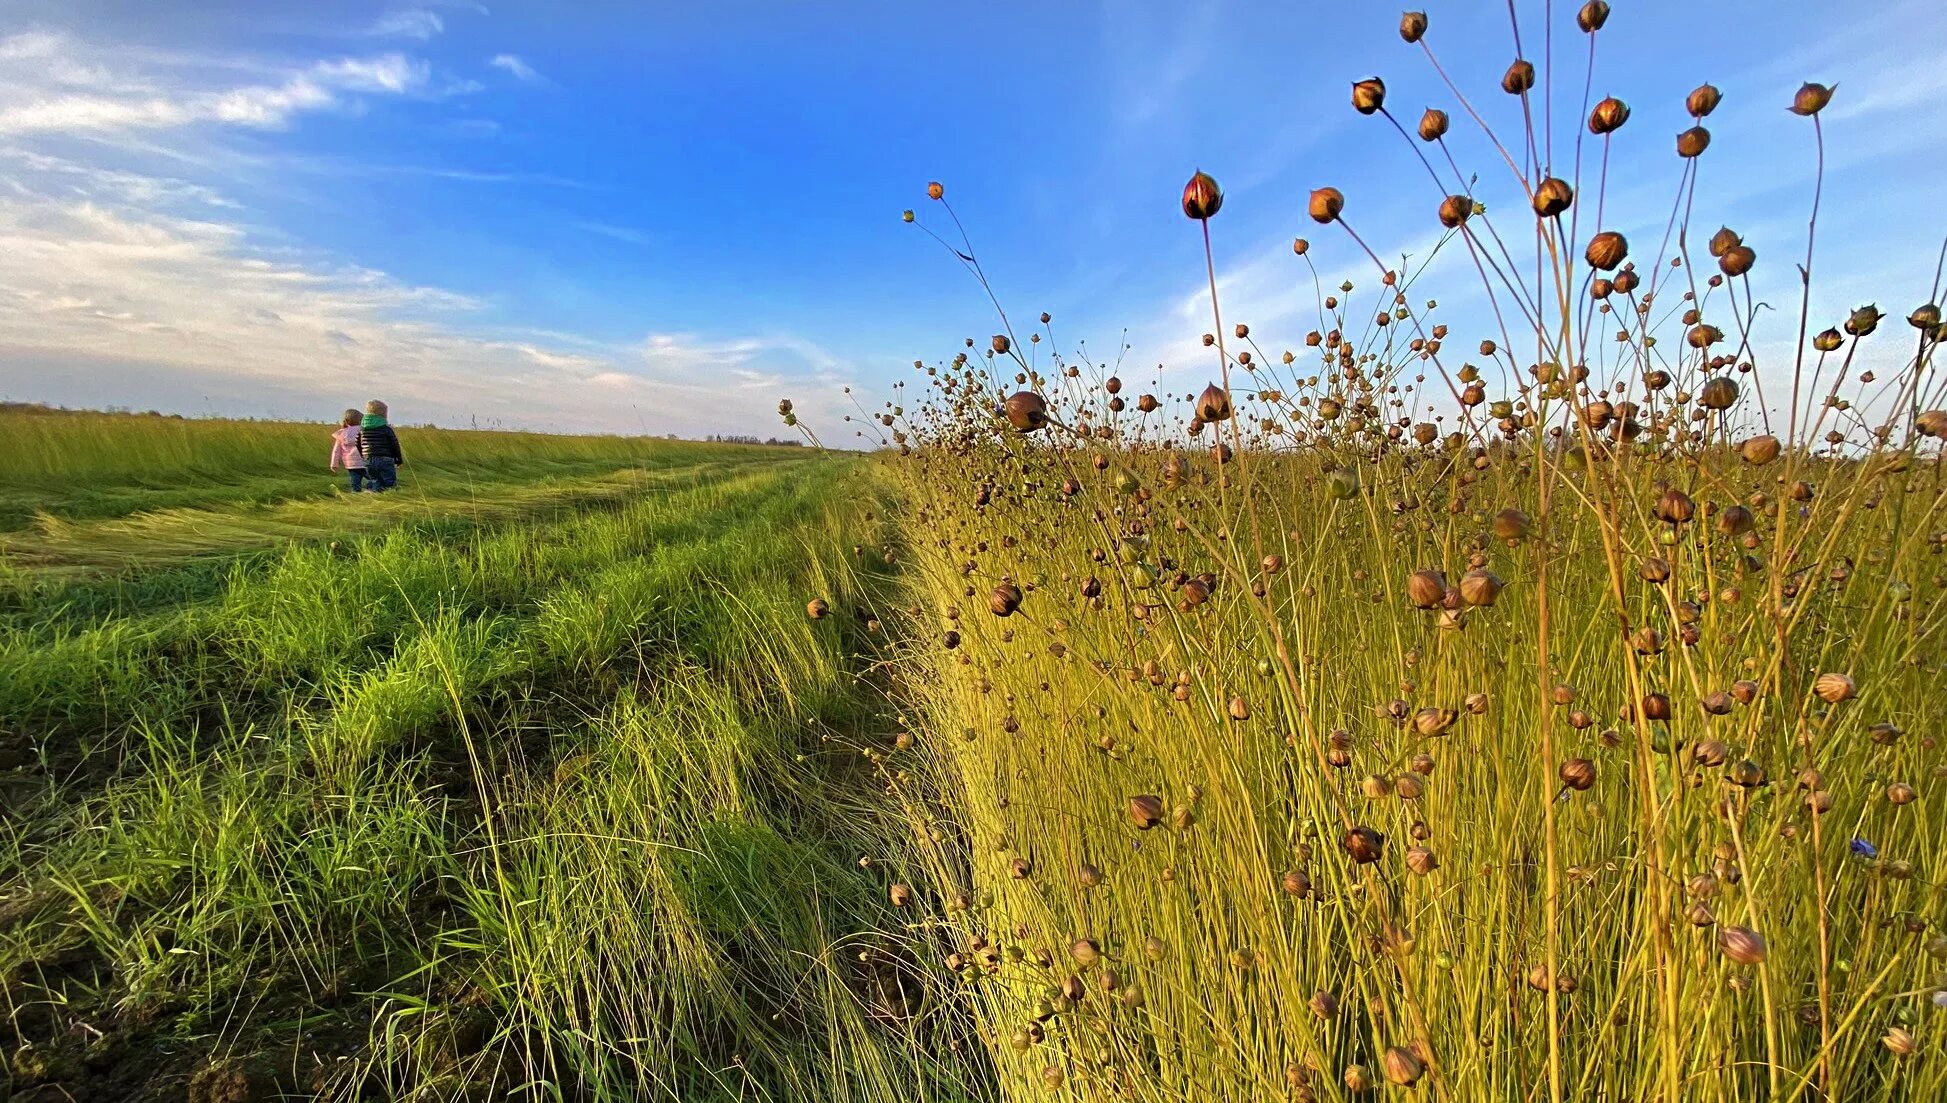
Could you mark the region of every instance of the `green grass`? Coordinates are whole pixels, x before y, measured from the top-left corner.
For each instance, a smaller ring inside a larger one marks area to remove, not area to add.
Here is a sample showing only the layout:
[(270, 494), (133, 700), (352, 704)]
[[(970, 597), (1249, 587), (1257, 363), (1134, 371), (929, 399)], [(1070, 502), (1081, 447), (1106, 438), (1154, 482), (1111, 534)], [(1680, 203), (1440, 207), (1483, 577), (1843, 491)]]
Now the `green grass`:
[[(897, 997), (896, 919), (876, 875), (855, 860), (883, 847), (883, 820), (857, 750), (885, 725), (883, 698), (858, 658), (879, 644), (858, 618), (807, 619), (807, 593), (857, 611), (891, 596), (880, 489), (857, 459), (762, 449), (567, 440), (559, 459), (603, 470), (585, 479), (530, 472), (490, 488), (458, 479), (384, 499), (285, 500), (259, 488), (191, 509), (69, 522), (11, 561), (0, 647), (0, 735), (19, 766), (0, 774), (0, 966), (13, 1086), (105, 1091), (123, 1067), (140, 1098), (173, 1098), (235, 1077), (255, 1090), (449, 1098), (480, 1092), (583, 1098), (963, 1098), (971, 1069), (918, 1042), (942, 1032)], [(508, 442), (451, 435), (443, 446), (456, 463)], [(149, 421), (48, 420), (96, 434), (105, 423), (148, 434)], [(235, 427), (253, 449), (259, 425)]]
[[(235, 509), (286, 507), (335, 497), (344, 480), (326, 471), (335, 422), (291, 423), (57, 411), (39, 412), (13, 407), (0, 411), (0, 432), (20, 451), (0, 476), (0, 531), (41, 527), (59, 535), (67, 522), (124, 518), (132, 514), (225, 506)], [(564, 436), (519, 432), (447, 430), (399, 425), (408, 462), (401, 470), (402, 491), (444, 498), (495, 493), (532, 484), (602, 476), (624, 469), (654, 471), (706, 462), (740, 462), (775, 454), (776, 449), (614, 436)]]

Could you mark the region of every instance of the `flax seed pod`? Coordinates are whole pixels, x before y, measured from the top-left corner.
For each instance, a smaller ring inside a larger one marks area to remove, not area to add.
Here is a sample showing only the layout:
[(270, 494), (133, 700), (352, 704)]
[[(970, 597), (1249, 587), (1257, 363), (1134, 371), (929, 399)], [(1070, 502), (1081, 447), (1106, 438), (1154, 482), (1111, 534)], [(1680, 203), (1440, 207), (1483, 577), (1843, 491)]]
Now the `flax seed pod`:
[(1837, 704), (1853, 698), (1857, 692), (1856, 684), (1850, 676), (1840, 673), (1824, 673), (1819, 675), (1814, 684), (1814, 691), (1819, 698), (1829, 704)]
[(1569, 209), (1573, 200), (1573, 188), (1564, 180), (1551, 176), (1544, 179), (1536, 188), (1532, 202), (1532, 207), (1538, 216), (1546, 218), (1556, 217)]
[(1376, 76), (1353, 83), (1351, 101), (1356, 110), (1362, 115), (1373, 115), (1383, 108), (1386, 90), (1383, 81)]
[(1379, 861), (1383, 857), (1385, 842), (1384, 835), (1369, 827), (1361, 825), (1353, 828), (1347, 832), (1342, 841), (1343, 849), (1359, 864), (1369, 864)]
[[(1003, 415), (1016, 430), (1023, 433), (1035, 432), (1045, 427), (1048, 421), (1046, 403), (1040, 395), (1029, 391), (1020, 391), (1008, 398), (1003, 407)], [(996, 337), (996, 342), (1004, 341), (1005, 337)]]
[(1622, 262), (1628, 251), (1626, 238), (1617, 231), (1602, 231), (1591, 239), (1585, 251), (1585, 260), (1593, 268), (1604, 271), (1614, 271)]
[(1725, 957), (1734, 963), (1747, 966), (1760, 964), (1765, 960), (1767, 953), (1766, 940), (1757, 932), (1743, 925), (1723, 928), (1719, 936), (1719, 945)]
[(1330, 187), (1313, 190), (1308, 201), (1308, 214), (1319, 224), (1329, 224), (1339, 218), (1344, 206), (1344, 197), (1338, 189)]
[(1586, 791), (1592, 787), (1596, 779), (1596, 768), (1593, 762), (1584, 758), (1574, 758), (1563, 762), (1559, 770), (1560, 779), (1566, 788), (1578, 791)]
[(1446, 578), (1439, 572), (1431, 569), (1422, 569), (1412, 573), (1407, 580), (1407, 595), (1410, 602), (1419, 609), (1432, 609), (1440, 604), (1447, 590)]
[(1412, 1051), (1402, 1047), (1395, 1046), (1387, 1049), (1382, 1057), (1382, 1066), (1386, 1079), (1393, 1084), (1403, 1087), (1411, 1087), (1417, 1083), (1424, 1074), (1424, 1064)]
[(1462, 576), (1458, 588), (1462, 599), (1467, 605), (1477, 607), (1486, 607), (1494, 605), (1503, 586), (1502, 580), (1485, 569), (1475, 569)]
[(1206, 221), (1218, 213), (1223, 201), (1222, 191), (1213, 177), (1199, 170), (1193, 176), (1185, 186), (1182, 196), (1182, 207), (1186, 216), (1194, 220)]
[(1533, 64), (1523, 59), (1516, 58), (1504, 73), (1501, 84), (1504, 92), (1513, 95), (1523, 95), (1534, 87), (1537, 73)]
[(1607, 97), (1596, 104), (1591, 113), (1588, 123), (1589, 130), (1596, 135), (1609, 135), (1626, 123), (1630, 115), (1630, 109), (1623, 101), (1614, 97)]

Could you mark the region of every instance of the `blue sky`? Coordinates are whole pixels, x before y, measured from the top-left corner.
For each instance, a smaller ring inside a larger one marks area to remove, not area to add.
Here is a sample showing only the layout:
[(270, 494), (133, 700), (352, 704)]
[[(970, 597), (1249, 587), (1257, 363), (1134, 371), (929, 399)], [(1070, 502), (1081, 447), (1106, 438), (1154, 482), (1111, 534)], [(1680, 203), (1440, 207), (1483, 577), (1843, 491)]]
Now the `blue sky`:
[[(1228, 320), (1249, 321), (1270, 347), (1296, 344), (1314, 323), (1310, 276), (1289, 246), (1302, 233), (1329, 282), (1373, 274), (1350, 241), (1303, 218), (1305, 193), (1327, 183), (1348, 194), (1348, 218), (1384, 256), (1429, 248), (1439, 194), (1396, 133), (1346, 106), (1350, 81), (1378, 73), (1407, 126), (1430, 104), (1454, 113), (1454, 156), (1479, 173), (1490, 210), (1513, 202), (1512, 182), (1418, 51), (1397, 39), (1398, 8), (1364, 4), (631, 4), (10, 0), (0, 12), (0, 397), (67, 404), (321, 418), (373, 394), (389, 397), (400, 420), (626, 432), (776, 432), (775, 401), (789, 395), (834, 440), (843, 386), (876, 399), (918, 359), (941, 360), (996, 327), (980, 290), (899, 212), (937, 219), (923, 186), (942, 179), (1016, 319), (1052, 311), (1059, 346), (1112, 357), (1126, 329), (1131, 365), (1163, 365), (1169, 389), (1199, 388), (1209, 372), (1200, 238), (1176, 206), (1183, 179), (1200, 166), (1224, 183), (1228, 201), (1213, 226)], [(1828, 171), (1816, 317), (1874, 300), (1901, 314), (1926, 298), (1942, 233), (1946, 28), (1928, 3), (1618, 2), (1600, 41), (1594, 88), (1634, 107), (1612, 153), (1607, 220), (1645, 250), (1661, 232), (1680, 167), (1672, 151), (1686, 91), (1707, 79), (1723, 88), (1693, 220), (1705, 233), (1728, 221), (1760, 251), (1757, 291), (1790, 318), (1812, 172), (1810, 124), (1783, 111), (1802, 79), (1840, 83), (1826, 120)], [(1518, 107), (1495, 87), (1513, 53), (1504, 4), (1429, 1), (1429, 44), (1496, 126), (1518, 125)], [(1558, 2), (1552, 44), (1558, 66), (1557, 163), (1568, 160), (1579, 122), (1584, 39)], [(1457, 333), (1485, 323), (1463, 253), (1428, 274)], [(1545, 4), (1521, 2), (1525, 54), (1546, 60)]]

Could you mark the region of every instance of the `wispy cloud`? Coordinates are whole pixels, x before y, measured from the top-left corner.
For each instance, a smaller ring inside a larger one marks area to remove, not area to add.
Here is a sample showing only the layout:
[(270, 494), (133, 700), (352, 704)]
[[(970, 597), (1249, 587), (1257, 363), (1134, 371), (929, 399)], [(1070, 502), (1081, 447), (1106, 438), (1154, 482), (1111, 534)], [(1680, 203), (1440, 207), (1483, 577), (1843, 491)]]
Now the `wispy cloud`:
[(444, 21), (438, 13), (422, 8), (406, 8), (389, 12), (380, 17), (372, 26), (369, 33), (381, 37), (404, 37), (427, 41), (444, 31)]
[(168, 129), (207, 124), (263, 128), (283, 127), (299, 114), (337, 107), (354, 95), (400, 95), (425, 89), (431, 75), (428, 64), (398, 53), (324, 60), (281, 72), (275, 80), (214, 87), (197, 83), (199, 74), (178, 66), (146, 66), (137, 52), (91, 47), (59, 35), (28, 33), (0, 39), (0, 115), (0, 135), (55, 133), (99, 134), (106, 132)]
[(509, 53), (501, 53), (492, 57), (489, 62), (489, 66), (503, 70), (524, 83), (540, 83), (543, 79), (541, 74), (522, 58), (517, 55)]
[(635, 228), (591, 220), (577, 220), (570, 224), (576, 229), (633, 245), (646, 247), (654, 244), (654, 238), (646, 232)]
[(498, 321), (497, 304), (285, 247), (270, 249), (226, 197), (202, 186), (0, 148), (0, 350), (0, 391), (24, 398), (67, 398), (48, 391), (35, 364), (59, 363), (67, 385), (99, 402), (139, 400), (151, 405), (164, 380), (189, 394), (206, 393), (217, 379), (228, 389), (220, 408), (254, 407), (266, 398), (327, 408), (380, 386), (410, 418), (460, 423), (475, 414), (521, 424), (614, 431), (771, 432), (775, 399), (797, 386), (812, 410), (833, 379), (851, 380), (851, 365), (795, 335), (717, 337), (662, 333), (628, 344), (512, 327)]

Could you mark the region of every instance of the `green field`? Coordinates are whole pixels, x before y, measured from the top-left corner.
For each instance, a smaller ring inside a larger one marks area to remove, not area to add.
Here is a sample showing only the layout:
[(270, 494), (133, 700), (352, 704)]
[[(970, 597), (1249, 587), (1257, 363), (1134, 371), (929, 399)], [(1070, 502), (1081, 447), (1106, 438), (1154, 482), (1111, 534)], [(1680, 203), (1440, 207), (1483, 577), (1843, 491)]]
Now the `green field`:
[[(857, 751), (887, 727), (885, 695), (867, 665), (882, 635), (858, 615), (889, 595), (888, 530), (860, 459), (779, 449), (410, 430), (401, 492), (353, 497), (331, 489), (317, 427), (76, 416), (29, 418), (44, 468), (16, 473), (38, 512), (11, 520), (0, 644), (0, 962), (11, 1085), (100, 1098), (230, 1098), (284, 1092), (447, 1098), (517, 1089), (577, 1097), (850, 1098), (953, 1090), (953, 1075), (917, 1050), (895, 960), (860, 962), (891, 910), (859, 858), (882, 830)], [(804, 613), (812, 591), (848, 611), (815, 624)]]

